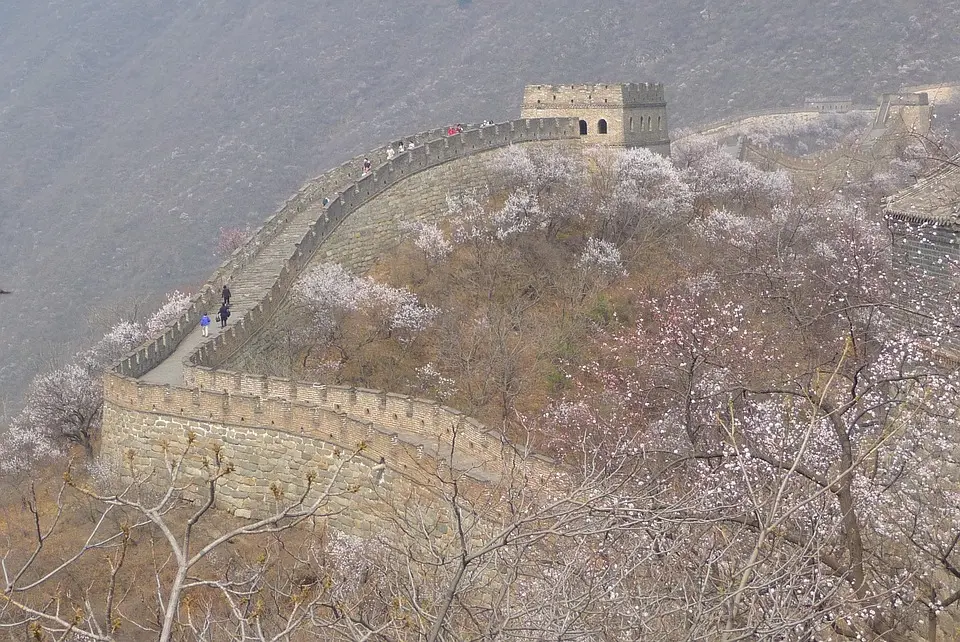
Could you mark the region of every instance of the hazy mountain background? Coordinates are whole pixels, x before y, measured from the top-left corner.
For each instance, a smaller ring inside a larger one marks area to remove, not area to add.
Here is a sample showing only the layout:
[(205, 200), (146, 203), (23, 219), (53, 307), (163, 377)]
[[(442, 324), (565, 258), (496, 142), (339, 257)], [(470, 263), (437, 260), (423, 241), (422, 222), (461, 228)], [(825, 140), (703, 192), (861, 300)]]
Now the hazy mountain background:
[(691, 124), (744, 109), (796, 104), (808, 93), (852, 94), (862, 102), (905, 84), (960, 80), (960, 1), (902, 0), (662, 0), (132, 0), (3, 0), (0, 4), (0, 286), (16, 292), (0, 299), (0, 397), (16, 408), (32, 374), (46, 355), (69, 354), (90, 339), (91, 310), (198, 284), (219, 260), (211, 253), (219, 227), (259, 222), (305, 180), (378, 143), (441, 124), (517, 117), (523, 84), (658, 80), (667, 84), (672, 125)]

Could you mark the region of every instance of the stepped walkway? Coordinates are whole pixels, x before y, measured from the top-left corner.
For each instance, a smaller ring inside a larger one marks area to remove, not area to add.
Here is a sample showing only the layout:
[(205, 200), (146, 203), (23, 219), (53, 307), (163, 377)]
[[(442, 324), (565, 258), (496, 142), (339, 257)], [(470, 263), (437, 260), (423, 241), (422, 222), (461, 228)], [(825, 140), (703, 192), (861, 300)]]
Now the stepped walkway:
[[(237, 276), (228, 284), (231, 291), (231, 313), (228, 324), (241, 318), (253, 309), (259, 303), (264, 291), (268, 290), (276, 280), (287, 259), (294, 253), (296, 246), (323, 212), (323, 206), (318, 203), (301, 212), (292, 220), (248, 261)], [(203, 338), (199, 325), (184, 338), (172, 355), (140, 378), (145, 382), (174, 385), (184, 385), (184, 360), (206, 342), (214, 339), (222, 331), (214, 320), (217, 311), (215, 307), (207, 312), (211, 319), (209, 338)]]
[[(304, 237), (313, 225), (323, 214), (325, 208), (321, 198), (315, 203), (298, 213), (267, 243), (256, 250), (252, 257), (245, 262), (241, 270), (227, 284), (231, 291), (231, 314), (228, 325), (242, 318), (258, 305), (264, 293), (274, 284), (287, 260), (296, 251), (296, 246)], [(214, 319), (220, 305), (213, 305), (207, 312), (211, 319), (209, 337), (203, 337), (199, 325), (184, 337), (174, 352), (162, 362), (140, 377), (143, 382), (179, 386), (184, 385), (184, 360), (206, 343), (215, 339), (223, 331)], [(334, 195), (361, 177), (361, 163), (364, 156), (360, 156), (341, 166), (340, 171), (331, 172), (331, 177), (319, 187), (327, 195)], [(430, 137), (421, 138), (420, 145), (442, 139), (443, 135), (436, 129)], [(384, 147), (366, 155), (378, 163), (384, 161), (379, 155), (385, 153)]]

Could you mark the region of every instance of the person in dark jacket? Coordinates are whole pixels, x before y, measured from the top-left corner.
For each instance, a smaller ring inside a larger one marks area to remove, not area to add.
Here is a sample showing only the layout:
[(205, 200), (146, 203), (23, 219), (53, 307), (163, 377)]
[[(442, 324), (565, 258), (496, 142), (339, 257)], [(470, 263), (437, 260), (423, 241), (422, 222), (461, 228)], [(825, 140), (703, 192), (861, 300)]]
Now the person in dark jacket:
[(222, 292), (223, 303), (226, 307), (230, 305), (230, 300), (231, 294), (230, 290), (227, 285), (223, 285)]
[(230, 314), (229, 306), (225, 303), (220, 307), (217, 318), (220, 322), (220, 328), (226, 328), (227, 320)]

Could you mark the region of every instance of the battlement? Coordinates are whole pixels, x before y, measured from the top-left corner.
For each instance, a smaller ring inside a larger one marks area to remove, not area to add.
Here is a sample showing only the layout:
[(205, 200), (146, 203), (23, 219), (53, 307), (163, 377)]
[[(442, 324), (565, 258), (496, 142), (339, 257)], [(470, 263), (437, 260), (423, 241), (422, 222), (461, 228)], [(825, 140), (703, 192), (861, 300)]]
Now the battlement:
[[(99, 454), (125, 484), (135, 479), (165, 478), (164, 456), (183, 452), (190, 440), (195, 444), (182, 465), (187, 479), (203, 477), (211, 450), (216, 449), (231, 468), (218, 487), (217, 506), (242, 518), (265, 517), (278, 491), (292, 498), (306, 492), (310, 474), (324, 480), (312, 486), (314, 495), (329, 487), (329, 504), (323, 512), (326, 522), (335, 529), (361, 537), (372, 537), (395, 525), (396, 512), (409, 504), (420, 517), (440, 524), (450, 517), (442, 491), (443, 479), (454, 470), (466, 498), (483, 497), (507, 474), (521, 474), (533, 485), (544, 485), (554, 478), (555, 463), (538, 457), (527, 457), (504, 442), (489, 439), (462, 415), (438, 412), (436, 404), (412, 402), (403, 396), (345, 388), (329, 390), (330, 409), (310, 402), (311, 391), (304, 389), (304, 399), (290, 400), (226, 390), (190, 389), (147, 383), (110, 373), (104, 379), (104, 425)], [(367, 413), (352, 416), (346, 409), (389, 413), (402, 422), (429, 426), (433, 435), (409, 433), (386, 426)], [(185, 497), (196, 500), (203, 496), (204, 488), (190, 485), (184, 488)], [(311, 394), (325, 395), (320, 387)]]
[(664, 88), (661, 83), (609, 83), (603, 84), (560, 85), (529, 85), (525, 88), (521, 116), (527, 118), (577, 118), (582, 142), (586, 144), (619, 147), (645, 147), (669, 156), (669, 136)]
[(524, 89), (523, 109), (546, 109), (565, 108), (571, 105), (575, 106), (610, 107), (666, 107), (664, 88), (661, 83), (617, 83), (612, 84), (546, 85), (529, 85)]

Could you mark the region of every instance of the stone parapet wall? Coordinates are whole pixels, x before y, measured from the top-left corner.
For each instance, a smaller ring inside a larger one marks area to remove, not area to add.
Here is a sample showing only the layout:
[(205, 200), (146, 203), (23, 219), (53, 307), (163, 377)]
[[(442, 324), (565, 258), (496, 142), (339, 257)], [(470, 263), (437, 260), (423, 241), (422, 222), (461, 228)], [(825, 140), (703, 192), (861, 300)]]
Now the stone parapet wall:
[(552, 109), (568, 107), (595, 107), (609, 105), (617, 105), (625, 107), (666, 107), (664, 86), (660, 83), (616, 83), (600, 84), (561, 85), (529, 85), (525, 87), (522, 109)]
[[(368, 267), (379, 253), (398, 243), (397, 226), (403, 210), (414, 205), (432, 206), (435, 213), (447, 191), (462, 190), (485, 183), (488, 172), (481, 170), (477, 155), (514, 144), (577, 140), (577, 122), (567, 119), (524, 120), (479, 129), (425, 144), (385, 163), (338, 194), (299, 243), (272, 287), (267, 290), (258, 305), (212, 341), (206, 343), (189, 358), (192, 365), (222, 366), (228, 363), (252, 337), (261, 331), (280, 309), (293, 284), (320, 249), (325, 248), (319, 260), (337, 260), (357, 269)], [(455, 172), (461, 160), (474, 168), (472, 179), (448, 183), (435, 173), (427, 177), (417, 175), (436, 168), (445, 173)], [(339, 235), (328, 245), (335, 231)]]
[[(522, 458), (506, 443), (494, 449), (470, 441), (470, 426), (464, 428), (464, 443), (451, 455), (449, 441), (453, 425), (421, 440), (411, 439), (408, 433), (388, 430), (374, 419), (348, 414), (346, 407), (362, 410), (347, 389), (330, 392), (327, 405), (335, 408), (342, 399), (342, 410), (329, 409), (312, 403), (199, 388), (189, 389), (151, 384), (109, 373), (104, 381), (104, 422), (100, 458), (125, 479), (161, 474), (166, 451), (181, 452), (191, 434), (196, 440), (196, 451), (184, 471), (187, 478), (198, 479), (204, 474), (203, 461), (217, 447), (226, 462), (235, 467), (220, 487), (217, 506), (241, 517), (262, 517), (273, 503), (277, 488), (290, 498), (304, 491), (308, 472), (316, 474), (318, 488), (332, 480), (338, 497), (334, 507), (348, 512), (331, 522), (340, 530), (366, 536), (377, 514), (390, 515), (396, 501), (412, 499), (423, 504), (442, 503), (437, 483), (452, 468), (476, 490), (497, 485), (506, 472), (547, 480), (553, 469), (548, 460)], [(396, 402), (416, 411), (410, 416), (397, 414), (412, 423), (436, 421), (436, 417), (416, 415), (417, 407), (404, 400), (390, 400), (386, 405), (391, 411)], [(333, 481), (332, 472), (346, 455), (358, 451)], [(369, 391), (362, 391), (355, 397), (363, 404)], [(425, 405), (420, 409), (430, 415), (433, 411)]]
[[(307, 182), (258, 227), (247, 241), (231, 253), (198, 290), (186, 311), (170, 323), (161, 335), (139, 347), (121, 360), (115, 369), (124, 376), (139, 377), (155, 367), (173, 353), (183, 338), (195, 328), (204, 310), (215, 309), (220, 299), (220, 288), (233, 280), (249, 263), (251, 259), (283, 230), (296, 215), (328, 198), (332, 199), (336, 191), (361, 177), (361, 165), (364, 158), (369, 158), (377, 165), (387, 161), (386, 152), (392, 143), (379, 147), (353, 158)], [(446, 128), (439, 128), (400, 138), (404, 142), (412, 141), (421, 146), (428, 141), (434, 141), (446, 135)], [(478, 125), (469, 125), (468, 131), (476, 129)]]
[(476, 457), (478, 461), (501, 461), (505, 450), (511, 458), (517, 457), (525, 461), (527, 466), (545, 473), (556, 468), (556, 462), (539, 455), (519, 452), (500, 431), (491, 428), (451, 407), (441, 405), (436, 401), (378, 390), (298, 382), (290, 379), (219, 370), (203, 367), (191, 368), (190, 380), (198, 389), (231, 395), (247, 395), (273, 401), (294, 401), (335, 413), (345, 413), (349, 416), (365, 422), (371, 422), (379, 430), (428, 440), (440, 438), (449, 444), (456, 434), (458, 447), (465, 456)]

